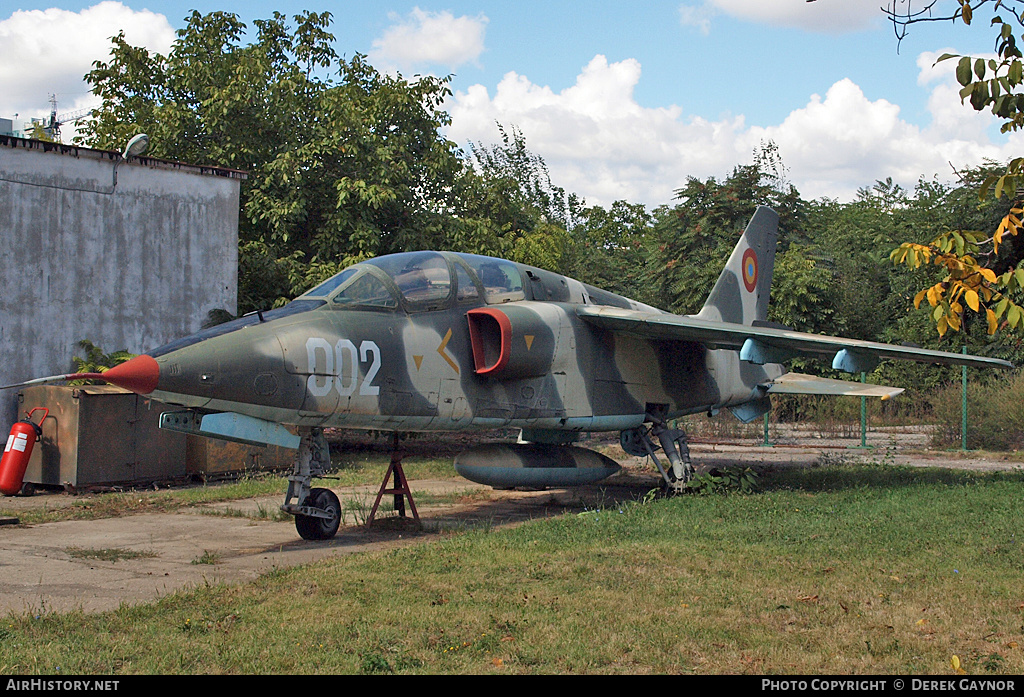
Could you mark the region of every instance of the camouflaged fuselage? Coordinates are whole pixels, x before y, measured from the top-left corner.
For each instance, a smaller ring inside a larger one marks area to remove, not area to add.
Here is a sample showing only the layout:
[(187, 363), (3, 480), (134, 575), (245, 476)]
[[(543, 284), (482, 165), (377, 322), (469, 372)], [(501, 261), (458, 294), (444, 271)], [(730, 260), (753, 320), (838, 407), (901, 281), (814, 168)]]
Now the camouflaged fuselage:
[(518, 272), (521, 285), (510, 284), (500, 292), (484, 284), (487, 257), (424, 252), (394, 256), (434, 260), (435, 272), (447, 266), (448, 279), (435, 278), (433, 299), (425, 303), (399, 285), (400, 277), (369, 268), (370, 280), (384, 286), (395, 302), (361, 297), (362, 306), (329, 294), (353, 285), (348, 279), (318, 296), (305, 295), (283, 310), (247, 317), (159, 348), (151, 353), (159, 365), (159, 386), (151, 395), (162, 402), (213, 411), (230, 411), (288, 425), (414, 431), (445, 431), (515, 427), (540, 431), (612, 431), (638, 427), (653, 410), (670, 417), (736, 405), (758, 398), (757, 386), (784, 372), (778, 366), (741, 363), (735, 350), (712, 350), (697, 342), (653, 339), (599, 328), (577, 316), (579, 306), (605, 306), (648, 311), (652, 308), (547, 271), (499, 260), (507, 277)]

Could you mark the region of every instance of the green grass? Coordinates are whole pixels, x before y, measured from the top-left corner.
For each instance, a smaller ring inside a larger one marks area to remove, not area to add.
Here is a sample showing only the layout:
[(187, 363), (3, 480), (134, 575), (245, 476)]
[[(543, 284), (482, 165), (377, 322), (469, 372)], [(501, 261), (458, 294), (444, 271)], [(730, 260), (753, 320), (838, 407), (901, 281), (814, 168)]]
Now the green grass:
[(146, 558), (153, 558), (158, 556), (155, 552), (149, 551), (139, 551), (122, 548), (113, 548), (87, 549), (76, 547), (70, 547), (65, 549), (66, 553), (73, 558), (86, 559), (91, 559), (101, 561), (115, 562), (123, 560)]
[[(0, 504), (0, 516), (16, 516), (23, 524), (35, 524), (68, 520), (90, 520), (145, 513), (168, 512), (185, 507), (271, 495), (280, 496), (282, 504), (288, 484), (286, 476), (258, 473), (244, 476), (230, 482), (161, 490), (138, 490), (82, 496), (66, 506), (21, 510), (4, 510)], [(313, 486), (338, 487), (364, 485), (379, 485), (390, 457), (379, 452), (360, 455), (345, 455), (336, 457), (334, 464), (336, 469), (329, 474), (329, 478), (314, 480)], [(457, 479), (450, 458), (410, 458), (402, 464), (409, 479)], [(255, 516), (265, 518), (277, 518), (276, 509)]]
[(1020, 472), (981, 475), (957, 471), (847, 465), (770, 473), (762, 478), (761, 494), (692, 496), (627, 503), (503, 529), (471, 530), (436, 541), (379, 553), (351, 555), (268, 574), (250, 585), (201, 588), (168, 596), (157, 603), (98, 614), (27, 612), (0, 621), (0, 673), (116, 674), (151, 673), (656, 673), (947, 674), (954, 655), (967, 673), (1024, 673), (1024, 563)]
[(203, 554), (193, 559), (191, 563), (194, 565), (213, 565), (219, 563), (220, 560), (218, 555), (214, 552), (204, 550)]

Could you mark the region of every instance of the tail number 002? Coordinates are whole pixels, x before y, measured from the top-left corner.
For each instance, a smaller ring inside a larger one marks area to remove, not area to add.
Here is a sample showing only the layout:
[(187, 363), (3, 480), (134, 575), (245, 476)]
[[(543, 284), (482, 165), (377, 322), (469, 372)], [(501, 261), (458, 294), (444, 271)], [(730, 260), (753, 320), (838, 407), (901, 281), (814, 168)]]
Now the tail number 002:
[[(332, 347), (326, 339), (311, 336), (306, 343), (306, 347), (310, 374), (307, 380), (307, 389), (312, 396), (321, 397), (328, 395), (334, 388), (342, 397), (354, 394), (358, 385), (358, 394), (374, 396), (379, 394), (380, 388), (373, 383), (382, 364), (381, 351), (374, 341), (362, 341), (358, 347), (349, 339), (341, 339)], [(359, 363), (370, 363), (361, 382), (359, 380)], [(323, 371), (319, 370), (318, 360), (322, 360)]]

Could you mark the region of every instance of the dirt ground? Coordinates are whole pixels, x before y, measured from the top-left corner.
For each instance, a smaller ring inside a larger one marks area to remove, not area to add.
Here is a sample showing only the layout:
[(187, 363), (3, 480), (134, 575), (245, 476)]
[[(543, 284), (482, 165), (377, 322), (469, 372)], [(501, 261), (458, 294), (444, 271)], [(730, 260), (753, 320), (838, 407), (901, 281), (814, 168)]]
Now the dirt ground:
[[(594, 486), (542, 491), (498, 491), (465, 481), (411, 481), (412, 493), (425, 501), (417, 506), (423, 527), (395, 517), (379, 518), (368, 528), (349, 521), (332, 541), (311, 543), (298, 537), (291, 519), (273, 522), (256, 514), (276, 511), (284, 495), (194, 507), (176, 512), (87, 521), (0, 525), (0, 613), (114, 609), (123, 604), (143, 603), (200, 584), (246, 582), (275, 568), (290, 567), (344, 554), (427, 542), (451, 531), (481, 525), (494, 527), (641, 498), (660, 483), (655, 469), (641, 459), (621, 456), (622, 472)], [(920, 467), (961, 467), (976, 470), (1019, 469), (1022, 463), (965, 453), (924, 450), (928, 434), (920, 429), (880, 429), (868, 433), (867, 448), (859, 448), (860, 438), (834, 439), (792, 429), (771, 434), (772, 445), (730, 442), (691, 442), (691, 453), (698, 468), (737, 465), (809, 466), (814, 463), (872, 461)], [(15, 513), (35, 507), (61, 507), (90, 494), (41, 493), (29, 498), (2, 498), (0, 508)], [(334, 488), (343, 502), (353, 498), (365, 509), (375, 496), (376, 487)], [(92, 553), (101, 550), (126, 550), (131, 558), (104, 560)], [(446, 504), (425, 505), (434, 494), (445, 494)]]

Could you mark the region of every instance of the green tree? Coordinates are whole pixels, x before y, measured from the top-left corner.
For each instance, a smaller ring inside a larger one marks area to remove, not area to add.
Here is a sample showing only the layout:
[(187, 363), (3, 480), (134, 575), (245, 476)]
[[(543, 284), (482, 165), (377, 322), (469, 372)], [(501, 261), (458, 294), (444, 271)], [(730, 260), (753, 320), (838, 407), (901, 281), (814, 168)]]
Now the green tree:
[(54, 142), (54, 140), (40, 121), (33, 121), (31, 132), (28, 135), (29, 138), (47, 142)]
[(675, 194), (680, 203), (673, 208), (660, 211), (653, 225), (648, 281), (657, 305), (681, 313), (693, 313), (698, 311), (711, 290), (744, 227), (759, 205), (770, 205), (780, 216), (779, 255), (785, 253), (791, 241), (800, 241), (804, 226), (806, 205), (794, 187), (786, 181), (773, 144), (767, 144), (756, 153), (754, 164), (736, 167), (731, 175), (721, 182), (713, 177), (703, 181), (693, 177)]
[(655, 215), (649, 212), (644, 205), (621, 200), (615, 202), (608, 208), (593, 206), (583, 209), (571, 232), (571, 256), (566, 273), (583, 282), (649, 304), (655, 302), (657, 298), (650, 297), (645, 270), (650, 253), (649, 246)]
[(772, 290), (772, 301), (769, 307), (769, 319), (800, 331), (812, 332), (821, 331), (844, 335), (848, 333), (838, 311), (834, 289), (834, 275), (819, 259), (815, 259), (813, 253), (801, 245), (794, 244), (776, 257)]
[[(102, 102), (85, 130), (87, 145), (119, 149), (135, 132), (149, 133), (151, 155), (193, 163), (232, 167), (249, 172), (241, 192), (240, 241), (243, 253), (256, 255), (255, 263), (242, 263), (240, 285), (240, 312), (279, 303), (349, 263), (380, 254), (439, 246), (453, 230), (459, 181), (465, 169), (459, 148), (438, 133), (450, 120), (441, 103), (449, 93), (447, 78), (420, 77), (414, 80), (380, 74), (358, 53), (350, 61), (339, 58), (331, 46), (330, 13), (302, 12), (291, 25), (281, 14), (254, 22), (253, 40), (243, 43), (246, 27), (233, 13), (191, 14), (166, 57), (129, 44), (121, 33), (113, 39), (110, 60), (96, 62), (86, 79)], [(275, 272), (264, 276), (270, 259)]]
[(471, 143), (472, 162), (477, 171), (489, 179), (513, 183), (518, 195), (519, 202), (522, 207), (531, 209), (551, 223), (570, 231), (576, 223), (583, 204), (579, 197), (553, 184), (545, 160), (528, 149), (524, 134), (516, 127), (511, 127), (511, 134), (501, 123), (497, 124), (502, 143), (488, 147), (475, 143)]
[(572, 239), (569, 233), (579, 220), (582, 200), (554, 184), (544, 159), (529, 150), (523, 133), (513, 126), (510, 130), (497, 123), (502, 142), (491, 146), (471, 143), (465, 171), (459, 181), (457, 214), (460, 228), (451, 235), (455, 250), (499, 256), (566, 274), (571, 264)]

